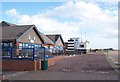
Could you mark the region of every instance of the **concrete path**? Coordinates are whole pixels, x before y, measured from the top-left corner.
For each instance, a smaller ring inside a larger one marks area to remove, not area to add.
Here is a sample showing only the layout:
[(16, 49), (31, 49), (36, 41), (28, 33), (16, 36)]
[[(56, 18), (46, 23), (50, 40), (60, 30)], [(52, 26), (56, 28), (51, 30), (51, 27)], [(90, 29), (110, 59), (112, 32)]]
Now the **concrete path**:
[(105, 55), (99, 54), (90, 54), (92, 55), (88, 54), (90, 55), (83, 55), (71, 57), (66, 58), (55, 62), (55, 66), (50, 67), (48, 70), (42, 71), (43, 70), (33, 71), (27, 72), (22, 75), (16, 76), (9, 78), (9, 80), (118, 80), (118, 76), (117, 74), (107, 61)]

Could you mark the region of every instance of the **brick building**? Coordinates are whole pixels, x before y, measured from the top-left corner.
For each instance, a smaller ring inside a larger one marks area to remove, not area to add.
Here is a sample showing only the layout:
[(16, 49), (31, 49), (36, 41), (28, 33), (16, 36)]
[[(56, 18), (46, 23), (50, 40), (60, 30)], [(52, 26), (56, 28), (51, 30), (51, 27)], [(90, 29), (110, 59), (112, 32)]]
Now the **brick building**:
[[(36, 26), (34, 25), (17, 25), (13, 24), (3, 21), (0, 24), (1, 25), (0, 27), (2, 30), (2, 42), (0, 44), (2, 47), (2, 59), (3, 57), (2, 64), (2, 70), (9, 70), (13, 71), (24, 70), (34, 70), (41, 69), (41, 62), (40, 62), (41, 60), (37, 58), (40, 58), (44, 56), (44, 51), (45, 53), (44, 48), (45, 50), (44, 45), (53, 45), (54, 43), (48, 38), (46, 37), (48, 36), (44, 36), (44, 34), (39, 33), (39, 32)], [(48, 61), (48, 66), (54, 65), (54, 60), (53, 58), (49, 58)]]
[[(0, 28), (2, 28), (2, 41), (1, 44), (2, 48), (3, 52), (2, 50), (4, 56), (10, 56), (10, 53), (9, 52), (11, 47), (13, 50), (13, 51), (15, 54), (14, 56), (18, 57), (17, 56), (21, 57), (19, 56), (21, 55), (20, 51), (24, 48), (24, 49), (27, 48), (25, 49), (30, 48), (38, 48), (42, 47), (43, 39), (41, 38), (35, 25), (18, 25), (7, 23), (9, 22), (2, 21), (2, 27), (1, 26)], [(26, 56), (20, 56), (23, 57), (28, 57)]]
[(47, 35), (49, 39), (50, 38), (54, 43), (54, 47), (52, 53), (56, 55), (60, 55), (64, 53), (64, 49), (65, 45), (62, 37), (61, 34), (50, 34), (52, 35)]

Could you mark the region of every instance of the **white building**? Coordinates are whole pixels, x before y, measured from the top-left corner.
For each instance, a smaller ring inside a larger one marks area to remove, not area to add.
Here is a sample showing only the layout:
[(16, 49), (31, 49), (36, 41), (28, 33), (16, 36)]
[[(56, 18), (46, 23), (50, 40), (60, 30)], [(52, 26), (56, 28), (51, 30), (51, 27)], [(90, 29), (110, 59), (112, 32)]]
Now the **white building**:
[(79, 38), (70, 38), (70, 40), (68, 40), (67, 46), (67, 50), (65, 51), (70, 52), (68, 51), (75, 53), (75, 54), (78, 53), (76, 54), (86, 53), (88, 49), (88, 43), (90, 42), (86, 41), (83, 42), (82, 40), (80, 41), (79, 42)]

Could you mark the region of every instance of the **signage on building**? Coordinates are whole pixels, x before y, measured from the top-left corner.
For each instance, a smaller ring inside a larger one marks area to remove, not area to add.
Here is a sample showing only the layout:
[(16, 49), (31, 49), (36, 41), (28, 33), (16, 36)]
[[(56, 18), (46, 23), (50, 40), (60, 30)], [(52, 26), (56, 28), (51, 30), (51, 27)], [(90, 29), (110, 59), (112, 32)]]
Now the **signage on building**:
[(35, 36), (33, 36), (29, 35), (28, 40), (29, 38), (30, 43), (34, 43), (35, 41)]
[(30, 40), (31, 43), (34, 43), (34, 40)]

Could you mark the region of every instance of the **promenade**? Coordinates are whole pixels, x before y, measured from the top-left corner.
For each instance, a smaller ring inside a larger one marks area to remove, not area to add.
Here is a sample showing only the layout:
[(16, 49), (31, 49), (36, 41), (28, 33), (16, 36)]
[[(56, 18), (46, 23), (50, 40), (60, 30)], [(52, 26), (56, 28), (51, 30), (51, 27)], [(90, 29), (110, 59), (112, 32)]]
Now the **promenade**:
[(44, 71), (42, 70), (35, 71), (31, 71), (17, 75), (15, 77), (15, 75), (7, 79), (12, 80), (118, 80), (118, 75), (111, 66), (106, 59), (105, 55), (103, 54), (84, 54), (86, 55), (82, 55), (71, 57), (67, 57), (61, 60), (55, 62), (55, 66), (50, 67), (49, 69)]

